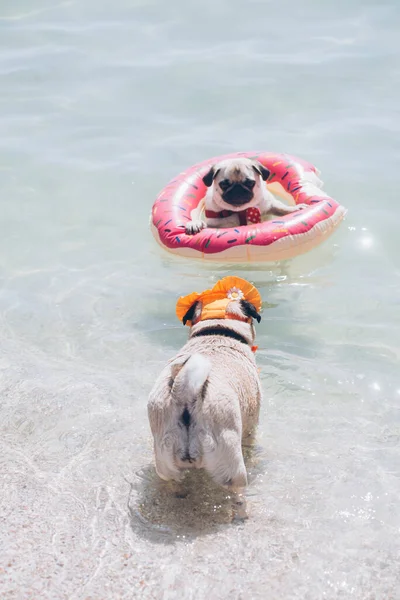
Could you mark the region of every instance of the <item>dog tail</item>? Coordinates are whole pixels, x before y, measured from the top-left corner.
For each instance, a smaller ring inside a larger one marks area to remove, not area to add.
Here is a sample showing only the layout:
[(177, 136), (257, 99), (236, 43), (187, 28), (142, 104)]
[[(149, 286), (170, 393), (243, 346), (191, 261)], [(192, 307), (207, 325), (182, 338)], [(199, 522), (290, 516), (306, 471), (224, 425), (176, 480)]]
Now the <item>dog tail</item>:
[(171, 367), (172, 377), (174, 381), (172, 387), (171, 392), (172, 396), (178, 404), (186, 404), (192, 402), (198, 397), (208, 378), (211, 370), (211, 361), (205, 356), (199, 353), (195, 353), (185, 363), (181, 364), (172, 363)]
[(204, 389), (211, 370), (211, 361), (204, 355), (197, 353), (191, 356), (184, 364), (172, 366), (171, 373), (173, 378), (175, 368), (178, 372), (171, 389), (171, 394), (175, 407), (177, 434), (175, 450), (175, 464), (180, 468), (186, 469), (195, 466), (202, 453), (202, 446), (199, 437), (198, 405), (197, 401)]
[[(152, 417), (156, 465), (157, 475), (166, 480), (172, 479), (178, 481), (182, 478), (182, 469), (186, 469), (194, 466), (201, 453), (201, 448), (197, 432), (196, 401), (200, 396), (211, 370), (211, 361), (206, 357), (200, 354), (194, 354), (188, 359), (178, 359), (169, 365), (169, 385), (159, 391), (154, 392), (150, 413)], [(158, 395), (159, 393), (168, 405), (167, 409), (162, 411)]]

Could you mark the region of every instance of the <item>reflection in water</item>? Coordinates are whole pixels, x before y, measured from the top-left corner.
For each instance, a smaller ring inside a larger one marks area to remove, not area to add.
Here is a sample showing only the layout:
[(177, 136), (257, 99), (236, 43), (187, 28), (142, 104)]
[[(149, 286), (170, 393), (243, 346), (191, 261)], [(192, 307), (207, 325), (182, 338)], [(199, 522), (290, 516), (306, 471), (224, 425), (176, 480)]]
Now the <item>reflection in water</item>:
[[(180, 539), (188, 540), (215, 532), (222, 526), (243, 521), (236, 505), (236, 498), (221, 487), (216, 485), (203, 469), (186, 471), (183, 481), (179, 483), (162, 481), (157, 475), (152, 465), (137, 473), (134, 481), (131, 485), (131, 493), (128, 503), (132, 525), (139, 534), (155, 541), (172, 541)], [(245, 495), (247, 499), (247, 511), (251, 519), (251, 484), (266, 466), (260, 455), (262, 449), (252, 446), (248, 446), (243, 448), (249, 479), (249, 487)]]
[(136, 509), (130, 506), (132, 517), (144, 525), (144, 532), (147, 528), (153, 532), (165, 534), (172, 538), (190, 538), (214, 532), (219, 526), (232, 522), (232, 501), (228, 494), (222, 489), (216, 487), (204, 471), (200, 471), (187, 473), (183, 481), (178, 485), (161, 481), (158, 477), (153, 468), (149, 469), (141, 474), (141, 484), (137, 490), (138, 496), (138, 503)]

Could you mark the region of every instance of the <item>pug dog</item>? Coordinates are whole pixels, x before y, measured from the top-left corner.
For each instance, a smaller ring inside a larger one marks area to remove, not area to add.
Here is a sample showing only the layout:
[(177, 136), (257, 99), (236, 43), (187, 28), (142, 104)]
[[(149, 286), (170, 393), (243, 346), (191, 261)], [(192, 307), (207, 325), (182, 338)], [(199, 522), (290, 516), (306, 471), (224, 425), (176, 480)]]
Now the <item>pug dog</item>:
[(294, 206), (290, 206), (278, 200), (269, 192), (265, 183), (270, 175), (270, 171), (257, 161), (246, 158), (233, 158), (224, 160), (212, 166), (203, 178), (204, 184), (209, 188), (204, 199), (206, 223), (196, 216), (196, 217), (187, 223), (185, 229), (187, 234), (192, 235), (197, 233), (205, 227), (234, 227), (261, 222), (262, 217), (269, 215), (283, 216), (308, 207), (305, 203)]
[(179, 482), (187, 469), (205, 469), (217, 484), (240, 496), (247, 484), (247, 474), (242, 452), (242, 439), (249, 439), (258, 421), (261, 393), (261, 386), (254, 355), (255, 330), (252, 319), (260, 323), (261, 317), (254, 305), (243, 299), (235, 299), (227, 303), (224, 318), (209, 318), (200, 321), (204, 303), (196, 300), (183, 317), (183, 324), (190, 323), (189, 340), (176, 356), (168, 363), (158, 378), (150, 394), (148, 404), (148, 414), (154, 445), (156, 470), (161, 479)]

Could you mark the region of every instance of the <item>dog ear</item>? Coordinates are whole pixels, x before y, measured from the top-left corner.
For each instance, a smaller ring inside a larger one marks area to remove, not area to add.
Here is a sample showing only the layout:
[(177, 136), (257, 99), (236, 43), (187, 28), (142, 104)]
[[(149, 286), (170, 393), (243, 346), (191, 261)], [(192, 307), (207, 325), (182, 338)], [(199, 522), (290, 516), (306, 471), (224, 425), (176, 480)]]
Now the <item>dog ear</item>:
[(182, 320), (183, 325), (186, 325), (187, 321), (192, 321), (194, 317), (195, 311), (199, 303), (197, 300), (188, 310), (184, 316)]
[(265, 182), (268, 179), (270, 175), (270, 171), (259, 162), (254, 160), (253, 164), (253, 168), (262, 178)]
[(219, 171), (219, 169), (215, 170), (215, 166), (213, 165), (203, 178), (203, 183), (208, 187), (210, 187)]
[(247, 317), (250, 317), (256, 319), (258, 323), (261, 321), (261, 316), (257, 311), (254, 305), (251, 303), (245, 300), (240, 300), (240, 303), (242, 311)]

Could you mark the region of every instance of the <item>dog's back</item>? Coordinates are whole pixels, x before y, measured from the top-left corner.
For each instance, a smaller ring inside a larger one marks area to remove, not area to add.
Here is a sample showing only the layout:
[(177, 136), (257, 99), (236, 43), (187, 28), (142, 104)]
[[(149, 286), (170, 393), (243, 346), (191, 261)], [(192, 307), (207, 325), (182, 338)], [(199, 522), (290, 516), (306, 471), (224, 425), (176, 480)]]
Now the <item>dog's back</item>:
[(257, 421), (260, 396), (257, 373), (251, 351), (235, 340), (225, 338), (218, 341), (208, 339), (189, 341), (180, 354), (161, 374), (150, 395), (148, 408), (150, 423), (154, 439), (157, 472), (162, 479), (181, 480), (183, 470), (190, 468), (205, 468), (218, 484), (236, 488), (246, 486), (247, 478), (241, 447), (243, 427), (248, 428), (250, 421)]

